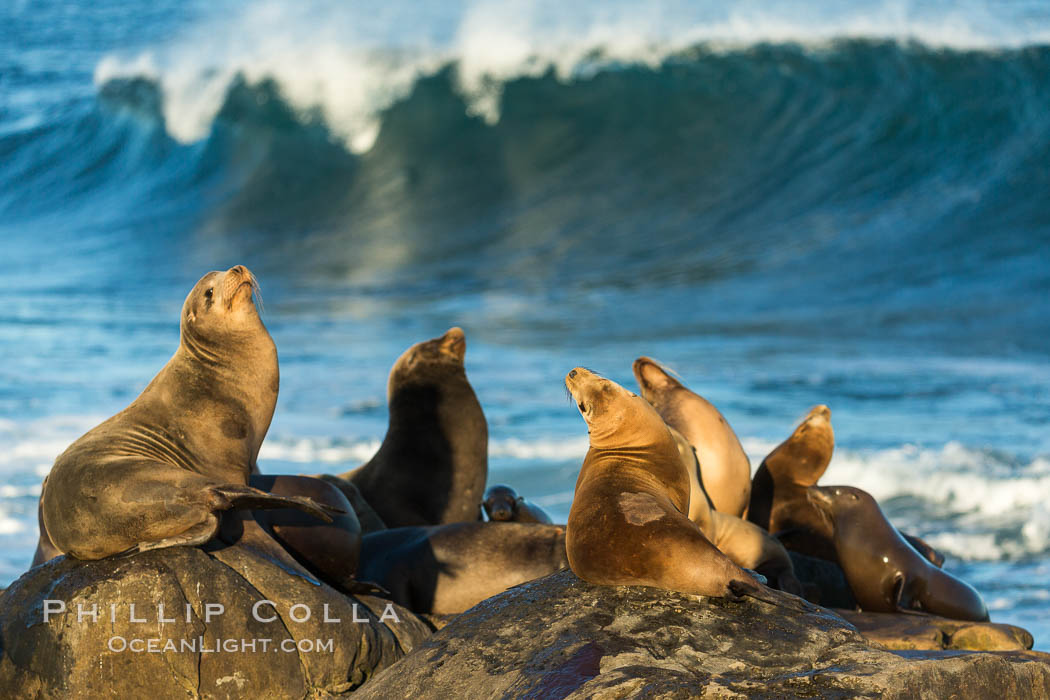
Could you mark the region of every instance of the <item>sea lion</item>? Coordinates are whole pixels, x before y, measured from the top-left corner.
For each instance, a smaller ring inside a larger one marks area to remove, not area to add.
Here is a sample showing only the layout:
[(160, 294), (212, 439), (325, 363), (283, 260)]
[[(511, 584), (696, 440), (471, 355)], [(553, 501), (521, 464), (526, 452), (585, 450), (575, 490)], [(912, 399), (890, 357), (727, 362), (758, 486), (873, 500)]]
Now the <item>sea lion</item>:
[(209, 272), (195, 285), (183, 304), (180, 323), (180, 344), (172, 358), (130, 406), (83, 435), (56, 459), (41, 494), (42, 535), (59, 551), (81, 559), (97, 559), (121, 553), (209, 542), (220, 529), (219, 513), (233, 509), (296, 509), (328, 522), (341, 515), (340, 494), (332, 488), (334, 501), (320, 502), (286, 488), (283, 493), (270, 493), (250, 485), (260, 446), (273, 415), (279, 380), (276, 349), (257, 312), (253, 297), (258, 284), (246, 267), (238, 265), (224, 272)]
[(563, 569), (568, 566), (565, 551), (565, 527), (537, 523), (491, 522), (468, 522), (426, 527), (402, 527), (369, 534), (364, 537), (359, 578), (374, 582), (389, 591), (393, 601), (421, 614), (458, 614), (478, 603), (509, 588)]
[(487, 424), (480, 404), (467, 378), (464, 367), (466, 343), (463, 331), (455, 326), (441, 336), (412, 346), (397, 359), (389, 375), (388, 386), (389, 423), (387, 433), (376, 455), (366, 464), (340, 476), (353, 483), (388, 527), (419, 526), (479, 520), (479, 506), (487, 477)]
[(808, 488), (808, 497), (821, 514), (830, 521), (834, 534), (834, 544), (838, 559), (861, 609), (867, 612), (889, 612), (920, 611), (953, 619), (987, 622), (989, 618), (987, 609), (979, 594), (968, 584), (931, 564), (906, 542), (888, 521), (873, 497), (860, 489), (844, 486), (815, 487)]
[(795, 575), (790, 557), (782, 544), (766, 532), (752, 523), (737, 517), (714, 510), (699, 481), (700, 467), (693, 447), (680, 432), (668, 426), (669, 431), (674, 439), (689, 479), (690, 489), (688, 516), (714, 545), (740, 567), (753, 570), (766, 577), (775, 588), (800, 596), (804, 592), (801, 584)]
[(748, 505), (751, 485), (750, 476), (750, 462), (737, 437), (722, 414), (708, 401), (690, 390), (649, 357), (639, 357), (633, 364), (633, 371), (643, 398), (651, 404), (668, 425), (681, 432), (695, 449), (700, 466), (703, 487), (717, 511), (741, 517), (745, 516)]
[(747, 519), (774, 534), (798, 528), (820, 532), (826, 522), (807, 499), (807, 489), (816, 484), (829, 465), (834, 449), (834, 433), (830, 419), (831, 411), (825, 404), (813, 407), (788, 438), (767, 455), (756, 471), (752, 484)]
[(659, 414), (649, 403), (617, 384), (578, 366), (567, 374), (565, 383), (589, 428), (590, 444), (579, 475), (567, 525), (566, 551), (571, 568), (582, 580), (601, 585), (646, 585), (685, 593), (736, 599), (744, 595), (761, 596), (763, 590), (757, 581), (717, 549), (687, 516), (690, 502), (690, 483), (674, 439)]
[[(817, 484), (829, 465), (835, 446), (830, 409), (822, 404), (813, 407), (789, 438), (775, 448), (763, 461), (756, 472), (752, 484), (748, 520), (778, 536), (788, 549), (836, 562), (831, 532), (827, 521), (816, 509), (808, 497), (808, 488)], [(920, 538), (902, 533), (902, 537), (930, 562), (939, 567), (943, 564), (944, 557)]]
[(489, 521), (532, 523), (552, 524), (553, 520), (543, 509), (517, 494), (513, 488), (506, 485), (498, 484), (490, 487), (486, 490), (482, 506)]

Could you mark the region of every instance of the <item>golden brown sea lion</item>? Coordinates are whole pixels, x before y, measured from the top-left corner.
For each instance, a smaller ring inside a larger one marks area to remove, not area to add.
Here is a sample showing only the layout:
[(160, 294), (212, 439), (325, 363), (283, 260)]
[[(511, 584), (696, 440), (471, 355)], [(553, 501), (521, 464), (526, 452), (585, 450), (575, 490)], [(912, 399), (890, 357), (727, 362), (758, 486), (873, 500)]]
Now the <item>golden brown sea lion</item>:
[(667, 424), (682, 433), (695, 449), (700, 464), (702, 486), (717, 511), (741, 517), (746, 515), (751, 485), (749, 460), (734, 432), (720, 412), (708, 401), (690, 390), (650, 358), (640, 357), (633, 363), (633, 371), (644, 398), (652, 405)]
[(510, 486), (499, 484), (490, 487), (486, 490), (482, 507), (489, 521), (552, 524), (552, 519), (544, 510), (521, 496)]
[(480, 602), (509, 588), (568, 567), (565, 551), (565, 527), (538, 523), (490, 522), (469, 522), (427, 527), (403, 527), (368, 534), (364, 536), (359, 578), (376, 583), (389, 591), (394, 601), (418, 613), (429, 614), (458, 614)]
[[(57, 458), (42, 490), (40, 510), (43, 525), (38, 556), (46, 556), (49, 541), (59, 551), (83, 559), (96, 559), (120, 553), (209, 542), (219, 532), (221, 512), (233, 509), (296, 509), (313, 517), (334, 523), (335, 533), (319, 534), (344, 542), (347, 556), (356, 555), (360, 539), (355, 520), (340, 492), (320, 482), (300, 489), (302, 477), (275, 477), (265, 484), (274, 493), (249, 485), (257, 479), (256, 457), (273, 415), (279, 381), (276, 349), (253, 304), (256, 281), (246, 268), (238, 265), (224, 272), (210, 272), (197, 283), (182, 306), (179, 346), (173, 357), (129, 407), (86, 433)], [(288, 540), (307, 554), (320, 531), (302, 537), (300, 516), (283, 514), (271, 524), (250, 524), (273, 533), (284, 524)], [(285, 556), (278, 546), (268, 544), (277, 555)]]
[(986, 607), (979, 594), (968, 584), (931, 564), (906, 542), (885, 517), (874, 498), (862, 490), (844, 486), (815, 487), (809, 487), (808, 494), (815, 507), (831, 522), (834, 535), (834, 544), (839, 563), (862, 610), (872, 612), (894, 612), (917, 610), (953, 619), (983, 621), (989, 620)]
[(389, 427), (380, 449), (368, 463), (341, 476), (353, 483), (387, 526), (391, 528), (479, 520), (479, 506), (487, 477), (487, 425), (483, 411), (467, 378), (464, 367), (466, 343), (462, 329), (452, 328), (440, 337), (413, 345), (394, 364), (388, 380)]
[(567, 526), (566, 550), (571, 568), (581, 579), (599, 585), (647, 585), (690, 594), (736, 598), (745, 595), (761, 595), (764, 589), (750, 575), (719, 551), (687, 516), (690, 503), (690, 482), (675, 442), (663, 420), (649, 403), (615, 383), (581, 367), (568, 372), (565, 383), (589, 427), (590, 445), (578, 478)]

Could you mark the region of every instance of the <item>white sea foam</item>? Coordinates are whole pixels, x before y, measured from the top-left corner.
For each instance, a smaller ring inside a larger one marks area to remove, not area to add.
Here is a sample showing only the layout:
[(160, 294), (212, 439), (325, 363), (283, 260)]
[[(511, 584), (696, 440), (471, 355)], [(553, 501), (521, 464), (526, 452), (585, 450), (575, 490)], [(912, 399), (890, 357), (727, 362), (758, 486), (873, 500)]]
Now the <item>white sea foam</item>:
[(586, 453), (589, 445), (588, 439), (584, 436), (576, 438), (547, 438), (529, 442), (513, 438), (490, 441), (489, 450), (490, 457), (506, 457), (519, 460), (540, 461), (565, 461), (577, 459), (582, 460)]
[(863, 3), (791, 2), (769, 7), (746, 1), (723, 3), (536, 2), (483, 0), (427, 13), (414, 4), (389, 3), (383, 9), (323, 0), (275, 0), (250, 4), (232, 14), (223, 8), (168, 43), (134, 54), (108, 54), (95, 68), (95, 82), (101, 85), (115, 78), (143, 77), (157, 82), (163, 94), (163, 113), (169, 134), (183, 143), (205, 138), (230, 86), (238, 76), (252, 85), (272, 79), (292, 106), (304, 113), (319, 113), (353, 151), (367, 151), (376, 140), (381, 112), (409, 93), (416, 81), (448, 64), (456, 65), (456, 80), (470, 110), (491, 122), (499, 120), (498, 99), (505, 81), (553, 70), (563, 80), (587, 75), (604, 66), (623, 63), (651, 65), (698, 43), (734, 49), (760, 42), (795, 42), (818, 47), (836, 38), (883, 38), (920, 42), (937, 47), (990, 49), (1050, 42), (1050, 23), (1029, 16), (1039, 8), (1022, 4), (1009, 9), (989, 2), (931, 3), (914, 0), (879, 0)]
[(259, 457), (260, 461), (275, 460), (307, 464), (311, 463), (324, 464), (351, 464), (356, 465), (366, 462), (375, 454), (381, 443), (378, 439), (364, 440), (348, 444), (343, 444), (333, 440), (321, 438), (303, 438), (301, 439), (285, 439), (267, 440), (261, 448)]

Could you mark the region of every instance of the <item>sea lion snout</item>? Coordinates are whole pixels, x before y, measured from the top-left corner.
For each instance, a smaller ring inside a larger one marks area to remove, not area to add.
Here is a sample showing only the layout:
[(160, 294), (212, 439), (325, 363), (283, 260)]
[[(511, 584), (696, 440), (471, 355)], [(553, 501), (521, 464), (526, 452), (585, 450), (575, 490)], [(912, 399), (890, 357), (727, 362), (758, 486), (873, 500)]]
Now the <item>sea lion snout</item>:
[(827, 487), (811, 486), (806, 489), (806, 496), (809, 501), (823, 511), (829, 511), (833, 504), (834, 487)]
[(460, 327), (451, 327), (440, 339), (440, 346), (442, 352), (453, 357), (462, 362), (465, 357), (466, 346), (465, 333)]
[(258, 283), (252, 272), (243, 265), (235, 265), (224, 272), (222, 283), (222, 298), (224, 299), (226, 308), (232, 309), (235, 302), (240, 298), (242, 289), (247, 289), (246, 299), (250, 300), (258, 291)]
[(821, 404), (813, 407), (810, 411), (810, 417), (821, 417), (826, 420), (830, 420), (831, 416), (830, 408), (827, 405)]

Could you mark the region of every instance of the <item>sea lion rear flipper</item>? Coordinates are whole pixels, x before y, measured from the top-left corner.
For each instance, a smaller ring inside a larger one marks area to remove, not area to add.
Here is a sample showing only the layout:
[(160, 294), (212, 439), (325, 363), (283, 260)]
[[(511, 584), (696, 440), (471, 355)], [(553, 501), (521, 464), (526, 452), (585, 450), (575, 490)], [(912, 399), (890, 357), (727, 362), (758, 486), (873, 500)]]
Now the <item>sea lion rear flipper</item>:
[(211, 540), (215, 535), (218, 529), (219, 523), (218, 517), (212, 513), (208, 513), (206, 519), (198, 524), (177, 535), (154, 541), (142, 542), (114, 556), (121, 556), (153, 550), (177, 546), (199, 546)]
[(310, 498), (299, 496), (279, 496), (248, 486), (228, 484), (211, 487), (212, 492), (222, 499), (217, 509), (224, 510), (234, 509), (239, 510), (292, 508), (314, 516), (329, 523), (333, 521), (333, 515), (345, 514), (344, 510), (317, 502)]

